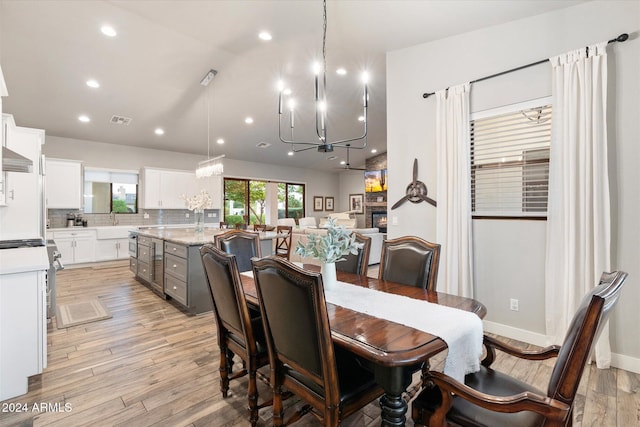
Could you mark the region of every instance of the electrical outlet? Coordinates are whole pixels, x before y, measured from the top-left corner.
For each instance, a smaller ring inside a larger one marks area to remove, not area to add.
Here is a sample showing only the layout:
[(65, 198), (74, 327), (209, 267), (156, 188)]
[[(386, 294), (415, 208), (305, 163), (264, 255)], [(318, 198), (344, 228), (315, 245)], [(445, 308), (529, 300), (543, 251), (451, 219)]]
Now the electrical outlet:
[(189, 213), (185, 213), (185, 218), (189, 218), (190, 216), (190, 214)]
[(519, 311), (519, 300), (517, 299), (511, 298), (510, 301), (510, 310), (515, 311)]
[(143, 216), (144, 219), (149, 219), (149, 217), (150, 217), (148, 213), (145, 212)]
[(398, 218), (397, 216), (393, 216), (392, 219), (392, 225), (398, 225)]

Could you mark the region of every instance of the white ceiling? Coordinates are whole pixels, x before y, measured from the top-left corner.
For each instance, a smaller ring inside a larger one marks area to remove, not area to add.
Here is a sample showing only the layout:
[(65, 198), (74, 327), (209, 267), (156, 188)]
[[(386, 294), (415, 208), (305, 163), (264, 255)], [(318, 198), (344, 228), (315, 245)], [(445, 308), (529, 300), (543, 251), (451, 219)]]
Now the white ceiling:
[[(3, 100), (4, 110), (14, 115), (19, 125), (46, 129), (48, 135), (197, 154), (207, 157), (207, 99), (210, 103), (210, 156), (225, 154), (228, 158), (317, 169), (333, 169), (346, 155), (345, 149), (336, 149), (337, 160), (327, 161), (328, 155), (311, 150), (288, 157), (289, 146), (278, 140), (276, 82), (282, 78), (293, 91), (301, 112), (296, 118), (295, 137), (313, 138), (308, 131), (313, 125), (312, 105), (313, 81), (310, 64), (322, 56), (322, 4), (321, 0), (275, 1), (177, 1), (110, 1), (0, 0), (0, 62), (10, 96)], [(340, 139), (360, 133), (361, 96), (360, 71), (367, 69), (371, 74), (368, 149), (351, 151), (351, 166), (361, 166), (373, 147), (386, 152), (386, 119), (385, 52), (415, 45), (580, 3), (582, 1), (452, 1), (328, 1), (327, 53), (328, 105), (328, 139)], [(210, 68), (220, 72), (207, 88), (198, 84)], [(108, 123), (113, 114), (134, 119), (128, 127)], [(106, 38), (99, 30), (107, 22), (119, 32), (116, 38)], [(257, 34), (265, 29), (274, 35), (271, 42), (259, 41)], [(93, 90), (84, 84), (90, 77), (99, 81), (102, 87)], [(333, 72), (340, 65), (349, 72), (342, 78)], [(91, 123), (82, 123), (76, 118), (83, 113), (91, 117)], [(162, 137), (154, 134), (155, 127), (162, 127), (166, 132)], [(273, 144), (267, 149), (255, 148), (262, 141)], [(243, 123), (246, 116), (254, 117), (253, 125)], [(214, 143), (219, 136), (227, 141), (223, 146)]]

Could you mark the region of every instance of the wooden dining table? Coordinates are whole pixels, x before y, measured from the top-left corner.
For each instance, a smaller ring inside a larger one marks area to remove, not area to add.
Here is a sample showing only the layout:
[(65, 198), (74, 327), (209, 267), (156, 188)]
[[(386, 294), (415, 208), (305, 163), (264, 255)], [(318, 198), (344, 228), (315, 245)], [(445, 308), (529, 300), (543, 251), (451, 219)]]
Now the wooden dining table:
[[(446, 343), (439, 337), (404, 325), (327, 303), (328, 316), (334, 343), (360, 357), (368, 368), (372, 370), (377, 383), (384, 389), (385, 393), (380, 399), (382, 426), (405, 426), (408, 404), (403, 398), (403, 394), (411, 384), (413, 373), (419, 370), (429, 359), (447, 348)], [(477, 314), (482, 319), (487, 311), (483, 304), (472, 299), (423, 289), (345, 272), (337, 271), (337, 279), (342, 282), (455, 308)], [(258, 298), (253, 278), (248, 275), (241, 274), (247, 302), (258, 307)], [(319, 267), (305, 264), (303, 268), (319, 272)]]

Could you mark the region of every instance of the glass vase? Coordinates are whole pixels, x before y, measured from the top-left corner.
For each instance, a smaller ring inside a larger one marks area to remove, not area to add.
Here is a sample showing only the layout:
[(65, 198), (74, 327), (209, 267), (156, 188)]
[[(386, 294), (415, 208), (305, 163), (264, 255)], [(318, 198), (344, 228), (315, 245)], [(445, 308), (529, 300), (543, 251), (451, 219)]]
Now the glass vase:
[(194, 217), (195, 231), (196, 233), (200, 233), (204, 232), (204, 210), (202, 209), (194, 209), (193, 214), (194, 212)]

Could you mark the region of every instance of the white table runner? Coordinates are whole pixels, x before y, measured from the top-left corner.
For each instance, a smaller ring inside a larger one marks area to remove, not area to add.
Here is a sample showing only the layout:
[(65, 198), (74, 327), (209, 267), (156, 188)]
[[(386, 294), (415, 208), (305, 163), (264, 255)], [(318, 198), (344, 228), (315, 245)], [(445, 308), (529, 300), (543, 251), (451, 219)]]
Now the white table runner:
[[(414, 328), (439, 337), (444, 340), (448, 347), (448, 354), (445, 361), (445, 374), (463, 383), (465, 374), (479, 371), (482, 352), (483, 329), (481, 319), (474, 313), (425, 301), (375, 290), (338, 281), (335, 286), (324, 286), (325, 298), (327, 302), (346, 308)], [(253, 271), (240, 273), (249, 277), (253, 277)]]
[(325, 297), (327, 302), (376, 317), (402, 324), (439, 337), (445, 341), (448, 347), (448, 353), (445, 363), (444, 373), (459, 381), (464, 383), (464, 376), (469, 373), (476, 372), (480, 369), (480, 359), (482, 355), (482, 342), (483, 334), (482, 321), (476, 314), (462, 310), (454, 308), (362, 287), (338, 281), (336, 286), (325, 286)]

